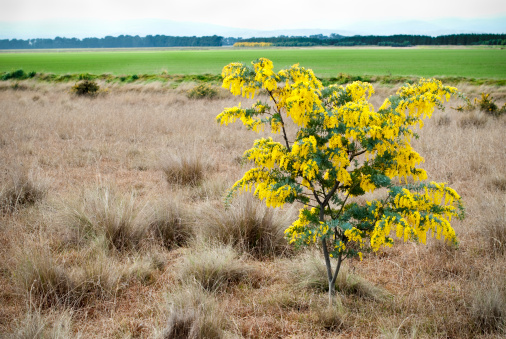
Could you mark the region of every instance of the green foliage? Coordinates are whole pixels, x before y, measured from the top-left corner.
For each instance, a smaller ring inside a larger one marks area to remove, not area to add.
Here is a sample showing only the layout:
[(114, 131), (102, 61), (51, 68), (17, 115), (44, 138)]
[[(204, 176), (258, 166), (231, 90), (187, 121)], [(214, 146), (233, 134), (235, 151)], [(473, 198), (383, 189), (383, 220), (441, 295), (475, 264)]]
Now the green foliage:
[(95, 96), (97, 95), (100, 88), (98, 84), (94, 81), (87, 80), (83, 80), (72, 87), (71, 91), (77, 95), (82, 96)]
[(218, 93), (218, 91), (214, 88), (208, 84), (204, 83), (200, 84), (193, 88), (188, 91), (187, 92), (187, 97), (190, 99), (212, 99), (217, 97)]
[(78, 75), (78, 80), (92, 80), (96, 78), (94, 75), (87, 73), (82, 73)]
[(18, 69), (18, 70), (10, 72), (4, 73), (1, 78), (1, 80), (8, 80), (12, 79), (23, 80), (29, 78), (33, 78), (36, 74), (36, 72), (32, 71), (33, 72), (25, 73), (22, 69)]

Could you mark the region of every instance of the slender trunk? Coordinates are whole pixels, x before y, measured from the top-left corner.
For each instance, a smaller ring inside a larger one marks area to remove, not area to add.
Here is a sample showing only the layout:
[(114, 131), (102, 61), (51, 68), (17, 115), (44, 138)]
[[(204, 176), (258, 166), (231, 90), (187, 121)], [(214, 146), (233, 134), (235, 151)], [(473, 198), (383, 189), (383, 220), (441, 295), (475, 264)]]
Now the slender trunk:
[(330, 259), (330, 257), (327, 246), (327, 242), (325, 238), (322, 238), (322, 244), (324, 257), (326, 266), (328, 281), (329, 290), (328, 291), (329, 302), (329, 306), (332, 306), (333, 297), (335, 294), (335, 286), (337, 278), (343, 259), (341, 253), (337, 258), (337, 264), (334, 271), (332, 268), (332, 265)]

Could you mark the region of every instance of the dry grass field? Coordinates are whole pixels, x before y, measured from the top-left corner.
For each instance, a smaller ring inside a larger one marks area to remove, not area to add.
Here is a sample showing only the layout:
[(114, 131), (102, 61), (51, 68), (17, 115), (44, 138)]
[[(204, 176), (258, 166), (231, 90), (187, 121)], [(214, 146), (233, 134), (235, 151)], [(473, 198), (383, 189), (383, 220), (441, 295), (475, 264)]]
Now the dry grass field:
[[(459, 112), (449, 107), (460, 104), (454, 100), (444, 112), (439, 111), (427, 122), (414, 146), (426, 159), (424, 166), (430, 179), (449, 183), (464, 199), (467, 219), (453, 222), (460, 242), (456, 248), (432, 239), (426, 246), (399, 242), (392, 248), (365, 255), (364, 261), (347, 261), (338, 281), (339, 300), (333, 308), (328, 308), (324, 267), (318, 250), (297, 250), (287, 246), (282, 235), (294, 214), (294, 209), (269, 210), (246, 195), (236, 199), (227, 210), (222, 202), (225, 192), (248, 167), (239, 161), (243, 151), (251, 146), (256, 135), (237, 124), (221, 128), (214, 120), (224, 107), (236, 106), (238, 99), (222, 92), (217, 99), (189, 100), (182, 86), (174, 91), (155, 83), (143, 85), (104, 85), (109, 90), (92, 99), (69, 94), (70, 84), (43, 84), (26, 81), (17, 86), (5, 81), (0, 84), (0, 338), (401, 338), (502, 338), (506, 331), (506, 117), (495, 118), (477, 111)], [(506, 99), (506, 88), (457, 86), (471, 98), (487, 91), (502, 105)], [(377, 106), (395, 87), (377, 87), (373, 102)]]

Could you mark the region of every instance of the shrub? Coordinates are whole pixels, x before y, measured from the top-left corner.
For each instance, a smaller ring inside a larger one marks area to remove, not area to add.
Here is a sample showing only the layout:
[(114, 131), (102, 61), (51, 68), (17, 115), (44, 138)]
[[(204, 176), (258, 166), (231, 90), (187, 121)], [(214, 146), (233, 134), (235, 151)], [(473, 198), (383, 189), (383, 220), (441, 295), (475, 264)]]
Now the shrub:
[(75, 93), (76, 95), (83, 96), (95, 96), (97, 95), (100, 88), (98, 84), (94, 81), (88, 80), (84, 80), (78, 83), (77, 83), (71, 88), (71, 92)]
[(465, 106), (461, 105), (455, 108), (456, 110), (461, 111), (469, 111), (477, 108), (481, 111), (488, 114), (496, 117), (500, 116), (506, 112), (506, 103), (500, 109), (494, 100), (490, 93), (481, 93), (481, 98), (474, 98), (474, 106), (469, 100)]
[(497, 110), (498, 108), (496, 104), (490, 94), (482, 93), (481, 94), (481, 98), (476, 98), (475, 100), (475, 104), (477, 104), (481, 111), (483, 111), (490, 114), (494, 114)]
[(251, 196), (245, 194), (226, 209), (209, 206), (201, 212), (205, 221), (201, 226), (201, 235), (206, 239), (210, 239), (224, 244), (233, 246), (237, 251), (250, 254), (257, 258), (278, 256), (289, 253), (288, 243), (284, 237), (284, 230), (288, 224), (288, 220), (282, 217), (278, 214), (262, 205)]
[(218, 91), (208, 84), (202, 84), (198, 85), (188, 91), (187, 92), (187, 97), (190, 99), (205, 99), (203, 98), (211, 99), (216, 98), (218, 95)]
[[(239, 63), (232, 63), (222, 68), (223, 87), (229, 89), (233, 95), (241, 95), (249, 98), (264, 90), (269, 94), (268, 99), (274, 103), (257, 102), (247, 109), (238, 106), (227, 108), (216, 117), (217, 122), (225, 125), (240, 120), (248, 129), (259, 133), (267, 129), (280, 137), (258, 138), (251, 149), (244, 152), (244, 159), (255, 164), (230, 188), (229, 199), (237, 192), (254, 190), (255, 196), (269, 207), (281, 207), (287, 204), (300, 203), (299, 217), (284, 231), (290, 242), (300, 247), (317, 243), (321, 246), (325, 260), (330, 303), (342, 261), (351, 257), (362, 257), (363, 251), (378, 251), (381, 247), (393, 245), (393, 236), (425, 244), (427, 236), (443, 235), (445, 241), (456, 242), (456, 235), (449, 221), (453, 215), (463, 219), (464, 213), (460, 196), (445, 183), (425, 182), (410, 185), (409, 180), (420, 181), (427, 179), (427, 172), (417, 167), (424, 160), (410, 145), (416, 128), (423, 126), (423, 119), (431, 116), (436, 106), (443, 107), (443, 101), (458, 93), (456, 88), (445, 86), (436, 79), (421, 79), (418, 83), (405, 85), (384, 101), (383, 105), (376, 111), (368, 101), (374, 90), (371, 84), (357, 81), (345, 86), (324, 86), (311, 70), (296, 65), (275, 73), (273, 63), (269, 59), (261, 58), (252, 62), (252, 67)], [(369, 194), (377, 190), (385, 192), (381, 196)], [(331, 260), (337, 260), (333, 268)]]
[(92, 80), (94, 76), (88, 73), (82, 73), (78, 75), (78, 80)]
[(14, 71), (5, 73), (2, 77), (2, 80), (16, 79), (21, 80), (25, 79), (29, 76), (21, 69)]

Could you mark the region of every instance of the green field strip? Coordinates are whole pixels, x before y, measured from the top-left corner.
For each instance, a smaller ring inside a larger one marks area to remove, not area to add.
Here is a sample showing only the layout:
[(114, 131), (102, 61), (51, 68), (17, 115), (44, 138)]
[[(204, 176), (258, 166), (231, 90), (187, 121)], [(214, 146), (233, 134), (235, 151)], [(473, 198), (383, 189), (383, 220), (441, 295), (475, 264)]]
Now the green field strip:
[(309, 48), (289, 49), (277, 48), (255, 49), (241, 49), (224, 48), (204, 50), (169, 50), (155, 51), (124, 50), (110, 51), (77, 51), (0, 53), (0, 72), (8, 72), (18, 69), (28, 72), (32, 71), (57, 74), (80, 73), (125, 75), (130, 74), (160, 74), (164, 72), (171, 74), (219, 74), (223, 66), (231, 62), (249, 62), (260, 57), (266, 57), (273, 61), (276, 69), (286, 68), (295, 63), (308, 68), (312, 68), (317, 75), (323, 77), (333, 77), (340, 73), (346, 73), (354, 75), (381, 75), (431, 77), (455, 77), (501, 79), (506, 79), (506, 50), (481, 48), (359, 48)]

